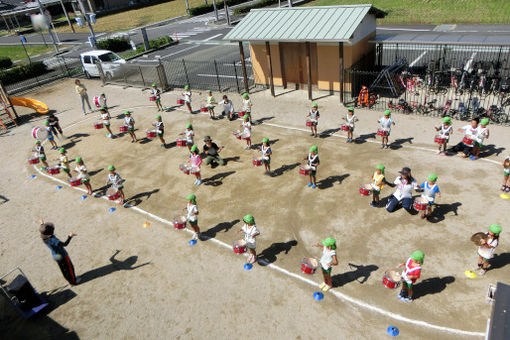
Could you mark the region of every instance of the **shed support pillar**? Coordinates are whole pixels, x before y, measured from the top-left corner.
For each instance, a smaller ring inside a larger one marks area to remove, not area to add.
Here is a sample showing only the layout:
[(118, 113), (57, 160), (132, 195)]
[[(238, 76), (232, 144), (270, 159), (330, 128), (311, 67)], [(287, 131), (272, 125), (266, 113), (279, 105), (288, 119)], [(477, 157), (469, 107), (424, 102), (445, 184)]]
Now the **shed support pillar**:
[(280, 65), (282, 81), (283, 88), (286, 89), (287, 87), (287, 83), (285, 71), (285, 66), (283, 52), (282, 44), (280, 42), (279, 45), (279, 53)]
[(343, 103), (344, 99), (344, 59), (343, 46), (343, 42), (340, 42), (339, 45), (339, 93), (340, 103)]
[(266, 41), (265, 43), (266, 49), (266, 57), (269, 68), (269, 74), (270, 86), (271, 94), (274, 98), (275, 96), (274, 85), (273, 72), (272, 61), (269, 42)]
[(239, 45), (241, 61), (243, 76), (245, 91), (245, 93), (249, 93), (249, 89), (247, 73), (245, 61), (245, 57), (244, 50), (242, 43), (242, 41), (239, 41)]
[(309, 100), (313, 100), (312, 93), (312, 87), (311, 62), (311, 52), (310, 43), (306, 41), (306, 60), (307, 78), (308, 94), (308, 98)]

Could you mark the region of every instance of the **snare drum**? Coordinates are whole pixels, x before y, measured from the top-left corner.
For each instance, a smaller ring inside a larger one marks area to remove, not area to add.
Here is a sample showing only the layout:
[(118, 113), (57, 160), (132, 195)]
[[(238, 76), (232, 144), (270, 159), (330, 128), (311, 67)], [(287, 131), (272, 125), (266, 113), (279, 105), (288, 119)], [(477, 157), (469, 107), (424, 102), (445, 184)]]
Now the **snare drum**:
[(38, 164), (40, 160), (39, 159), (37, 156), (32, 156), (34, 157), (30, 157), (28, 160), (28, 163), (31, 164)]
[(173, 221), (174, 227), (176, 229), (184, 229), (186, 225), (186, 217), (182, 216), (176, 216)]
[(359, 191), (362, 196), (369, 196), (371, 194), (372, 190), (372, 186), (370, 184), (360, 185)]
[(176, 145), (182, 147), (186, 146), (187, 142), (186, 144), (186, 139), (177, 139), (176, 141)]
[(184, 105), (185, 102), (184, 99), (177, 99), (177, 105)]
[(395, 288), (399, 287), (401, 280), (401, 274), (398, 270), (394, 268), (395, 269), (390, 269), (385, 272), (383, 278), (382, 282), (384, 286), (391, 289), (395, 289)]
[(119, 128), (120, 132), (127, 132), (129, 128), (129, 126), (127, 125), (121, 125)]
[(54, 166), (52, 167), (48, 167), (47, 170), (48, 173), (53, 175), (55, 174), (59, 174), (60, 172), (60, 166)]
[(238, 117), (241, 118), (243, 118), (246, 113), (245, 111), (239, 111), (238, 113)]
[(251, 136), (247, 136), (244, 134), (242, 134), (240, 135), (242, 140), (250, 140), (251, 138)]
[(150, 139), (155, 138), (156, 138), (157, 132), (156, 130), (146, 130), (146, 137)]
[(69, 184), (73, 187), (75, 187), (81, 185), (82, 183), (81, 179), (76, 177), (73, 177), (69, 179)]
[(466, 136), (464, 137), (462, 142), (466, 145), (473, 145), (474, 139), (472, 137)]
[(106, 195), (108, 199), (113, 201), (117, 200), (120, 196), (120, 192), (115, 188), (111, 187), (107, 189), (106, 194)]
[(310, 120), (306, 120), (306, 126), (308, 127), (312, 127), (313, 125), (312, 121)]
[(377, 135), (383, 137), (387, 137), (389, 133), (387, 130), (383, 130), (382, 128), (379, 128), (377, 132)]
[(253, 165), (256, 166), (261, 166), (263, 162), (261, 157), (254, 157), (252, 163), (253, 161)]
[(200, 176), (200, 168), (196, 167), (197, 166), (192, 166), (190, 169), (190, 174), (198, 176)]
[(242, 135), (240, 131), (238, 130), (234, 130), (233, 133), (236, 138), (240, 140), (242, 137)]
[(429, 203), (429, 202), (426, 198), (422, 197), (417, 197), (419, 198), (416, 198), (413, 205), (414, 209), (418, 211), (422, 211), (426, 210)]
[(314, 258), (305, 258), (302, 260), (301, 267), (301, 271), (306, 274), (314, 274), (319, 265), (318, 261)]
[(48, 137), (48, 133), (45, 129), (38, 127), (34, 127), (33, 129), (32, 127), (31, 134), (34, 139), (37, 139), (42, 141)]
[(98, 96), (94, 96), (93, 101), (94, 103), (97, 108), (101, 107), (99, 98)]
[(155, 96), (150, 96), (149, 99), (149, 101), (156, 101), (157, 97)]
[(186, 164), (181, 164), (179, 167), (179, 168), (184, 174), (189, 175), (190, 173), (190, 167)]
[(93, 124), (95, 129), (102, 129), (103, 127), (103, 122), (94, 122)]
[(204, 106), (201, 106), (200, 109), (201, 112), (208, 112), (208, 108)]
[(301, 165), (299, 169), (299, 173), (302, 175), (309, 175), (311, 170), (311, 167), (308, 165)]
[(438, 144), (445, 144), (447, 139), (445, 136), (441, 135), (436, 135), (434, 138), (434, 142)]
[(345, 124), (341, 126), (341, 130), (344, 131), (350, 131), (350, 127), (349, 125), (345, 125)]
[(234, 253), (238, 254), (242, 254), (246, 252), (247, 248), (246, 243), (246, 241), (242, 240), (238, 240), (233, 243), (233, 249)]

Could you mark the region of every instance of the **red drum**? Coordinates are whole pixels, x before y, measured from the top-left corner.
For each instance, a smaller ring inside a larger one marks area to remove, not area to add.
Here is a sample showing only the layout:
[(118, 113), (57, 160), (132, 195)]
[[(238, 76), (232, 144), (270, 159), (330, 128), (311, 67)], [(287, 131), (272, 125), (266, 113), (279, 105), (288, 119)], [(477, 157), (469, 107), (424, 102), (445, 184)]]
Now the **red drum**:
[(308, 127), (312, 127), (313, 125), (312, 121), (311, 120), (307, 120), (306, 122), (306, 126)]
[(429, 203), (427, 199), (423, 197), (419, 197), (415, 199), (413, 206), (415, 210), (419, 211), (423, 211), (427, 209), (428, 203)]
[(28, 160), (28, 163), (31, 164), (38, 164), (39, 162), (40, 161), (38, 157), (34, 156), (32, 158), (31, 156)]
[(97, 129), (102, 129), (103, 127), (103, 123), (101, 122), (94, 122), (93, 125), (94, 123), (94, 128)]
[(262, 159), (261, 157), (257, 158), (258, 157), (254, 157), (253, 160), (253, 165), (256, 166), (261, 166), (262, 164)]
[(319, 266), (319, 264), (317, 260), (313, 258), (305, 258), (302, 260), (301, 267), (301, 271), (306, 274), (314, 274), (316, 270)]
[(192, 166), (190, 169), (190, 174), (198, 176), (200, 176), (200, 168), (196, 167), (197, 166)]
[(107, 195), (108, 199), (113, 201), (117, 200), (120, 196), (120, 192), (116, 188), (110, 187), (106, 192), (106, 197)]
[(384, 286), (391, 289), (395, 289), (395, 288), (399, 287), (401, 280), (401, 273), (396, 269), (388, 269), (384, 274), (383, 279), (382, 281)]
[(186, 225), (186, 217), (182, 216), (176, 216), (173, 221), (175, 230), (176, 229), (184, 229)]
[(380, 136), (384, 137), (388, 136), (389, 132), (380, 128), (379, 128), (377, 132), (377, 135)]
[(31, 129), (31, 134), (34, 139), (38, 139), (42, 141), (48, 137), (48, 132), (44, 129), (39, 127), (35, 127)]
[(186, 164), (181, 164), (179, 167), (179, 168), (184, 174), (189, 175), (190, 173), (190, 167)]
[(236, 138), (240, 140), (242, 137), (242, 135), (240, 131), (238, 130), (234, 130), (233, 133)]
[(362, 196), (369, 196), (372, 191), (372, 188), (370, 184), (360, 185), (359, 191)]
[(146, 137), (150, 139), (155, 138), (156, 138), (157, 133), (156, 130), (146, 130)]
[(186, 146), (187, 142), (186, 144), (186, 139), (177, 139), (176, 142), (177, 146), (181, 146), (182, 147)]
[(436, 135), (434, 139), (434, 142), (438, 144), (445, 144), (447, 139), (445, 136), (441, 135)]
[(69, 184), (73, 187), (75, 187), (81, 185), (82, 183), (81, 179), (76, 177), (71, 177), (73, 178), (69, 179)]
[(246, 241), (242, 240), (238, 240), (233, 243), (233, 249), (234, 253), (238, 254), (242, 254), (246, 252), (247, 248), (246, 243)]
[(34, 127), (33, 129), (32, 127), (31, 134), (34, 139), (37, 139), (38, 138), (37, 133), (38, 132), (40, 128), (38, 127)]
[(350, 126), (348, 125), (342, 125), (341, 128), (342, 131), (350, 131)]
[(120, 132), (127, 132), (129, 128), (129, 126), (127, 125), (121, 125), (119, 128)]
[(208, 108), (203, 106), (201, 106), (200, 109), (201, 112), (208, 112)]
[(48, 167), (47, 170), (48, 173), (53, 175), (55, 174), (59, 174), (60, 172), (60, 167), (58, 166), (54, 166), (52, 167)]
[(239, 111), (238, 113), (238, 117), (241, 118), (243, 118), (246, 113), (245, 111)]
[(244, 140), (248, 140), (252, 138), (250, 137), (252, 136), (248, 137), (243, 134), (241, 135), (240, 135), (243, 141)]
[(470, 137), (466, 136), (463, 139), (463, 143), (466, 145), (473, 145), (474, 139)]
[(299, 174), (304, 175), (309, 175), (311, 170), (311, 167), (308, 165), (303, 165), (301, 166), (300, 166), (299, 170)]
[(95, 105), (97, 108), (101, 107), (99, 98), (98, 96), (94, 96), (93, 100)]
[(177, 99), (177, 104), (180, 105), (184, 105), (185, 102), (184, 99)]
[(150, 96), (149, 99), (149, 101), (156, 101), (157, 97), (155, 96)]

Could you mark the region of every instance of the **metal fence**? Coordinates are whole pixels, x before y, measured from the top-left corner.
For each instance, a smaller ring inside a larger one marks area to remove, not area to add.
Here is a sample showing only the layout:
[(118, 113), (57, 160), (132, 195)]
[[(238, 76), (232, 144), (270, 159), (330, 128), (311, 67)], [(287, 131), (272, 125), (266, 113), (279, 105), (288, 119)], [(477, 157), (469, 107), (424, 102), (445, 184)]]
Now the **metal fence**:
[[(345, 85), (344, 102), (348, 104), (360, 105), (379, 110), (387, 108), (409, 114), (414, 113), (435, 116), (449, 116), (467, 121), (473, 117), (489, 117), (495, 123), (510, 125), (510, 46), (468, 46), (389, 44), (376, 44), (375, 60), (365, 61), (344, 72)], [(358, 98), (363, 85), (369, 89), (369, 99)], [(367, 63), (374, 66), (366, 67)]]

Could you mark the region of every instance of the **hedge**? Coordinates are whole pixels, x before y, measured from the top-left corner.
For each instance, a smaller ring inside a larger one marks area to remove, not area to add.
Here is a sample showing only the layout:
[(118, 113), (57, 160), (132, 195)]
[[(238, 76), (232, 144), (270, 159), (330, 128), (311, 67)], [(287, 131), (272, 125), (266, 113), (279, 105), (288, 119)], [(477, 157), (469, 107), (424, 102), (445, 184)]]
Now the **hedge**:
[(37, 61), (30, 64), (25, 64), (11, 68), (7, 70), (0, 70), (0, 79), (4, 85), (8, 85), (28, 79), (36, 77), (48, 72), (46, 65), (42, 61)]
[[(208, 13), (214, 11), (214, 6), (211, 4), (204, 4), (199, 6), (190, 8), (187, 13), (191, 16), (194, 16), (203, 14)], [(227, 0), (226, 2), (227, 6), (232, 6), (240, 4), (245, 2), (248, 0)], [(219, 1), (216, 5), (217, 9), (221, 9), (224, 5), (223, 1)]]
[(278, 2), (277, 0), (262, 0), (254, 4), (240, 7), (234, 9), (234, 15), (244, 14), (250, 12), (251, 9), (262, 8), (269, 6)]
[(157, 48), (161, 46), (172, 42), (174, 40), (170, 37), (168, 36), (164, 36), (154, 40), (149, 40), (149, 47), (152, 49)]
[(1, 56), (0, 57), (0, 69), (6, 69), (10, 68), (13, 64), (11, 59), (9, 57)]
[(98, 41), (97, 42), (97, 48), (100, 49), (109, 50), (115, 52), (119, 52), (124, 51), (131, 48), (131, 46), (127, 38), (121, 37), (118, 37), (114, 38), (110, 38)]

